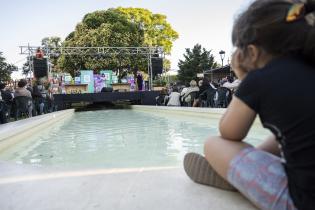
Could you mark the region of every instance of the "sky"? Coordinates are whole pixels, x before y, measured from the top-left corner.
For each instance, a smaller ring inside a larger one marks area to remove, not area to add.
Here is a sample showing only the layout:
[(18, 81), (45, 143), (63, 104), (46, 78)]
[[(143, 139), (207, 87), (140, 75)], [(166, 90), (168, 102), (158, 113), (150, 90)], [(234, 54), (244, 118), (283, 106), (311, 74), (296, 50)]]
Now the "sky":
[[(178, 61), (183, 58), (186, 48), (191, 48), (198, 43), (208, 50), (211, 50), (217, 62), (221, 63), (219, 51), (223, 50), (227, 53), (223, 64), (226, 64), (231, 54), (232, 49), (231, 38), (231, 33), (234, 20), (237, 16), (248, 4), (251, 0), (143, 0), (40, 0), (0, 0), (0, 21), (1, 25), (0, 40), (0, 50), (8, 62), (21, 67), (26, 60), (26, 55), (20, 55), (19, 46), (29, 44), (33, 46), (40, 46), (42, 38), (50, 36), (58, 36), (64, 39), (68, 34), (74, 30), (76, 25), (80, 22), (85, 14), (98, 10), (104, 10), (120, 6), (125, 7), (139, 7), (148, 9), (154, 13), (159, 13), (167, 16), (167, 20), (179, 34), (179, 39), (175, 41), (170, 58), (171, 62), (171, 68), (174, 70), (178, 69)], [(16, 72), (13, 76), (18, 76)]]

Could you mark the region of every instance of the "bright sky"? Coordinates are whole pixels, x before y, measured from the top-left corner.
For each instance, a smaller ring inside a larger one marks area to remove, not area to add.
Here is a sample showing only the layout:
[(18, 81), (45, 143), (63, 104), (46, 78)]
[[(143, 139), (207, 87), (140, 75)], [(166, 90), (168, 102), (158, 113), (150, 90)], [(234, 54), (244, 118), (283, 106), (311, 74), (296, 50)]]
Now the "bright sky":
[(235, 16), (247, 5), (250, 0), (147, 0), (40, 0), (12, 0), (10, 1), (0, 1), (0, 6), (1, 10), (0, 17), (1, 22), (0, 45), (0, 50), (9, 62), (21, 67), (26, 60), (25, 56), (19, 55), (19, 50), (18, 46), (29, 44), (35, 46), (40, 45), (42, 38), (49, 36), (58, 36), (64, 39), (69, 33), (73, 31), (77, 23), (80, 22), (85, 14), (98, 10), (104, 10), (120, 6), (125, 7), (137, 7), (146, 8), (155, 13), (160, 13), (166, 15), (173, 28), (179, 33), (179, 38), (174, 44), (171, 57), (172, 69), (178, 69), (178, 60), (182, 58), (185, 48), (192, 48), (197, 42), (208, 50), (211, 50), (217, 61), (220, 62), (219, 50), (223, 50), (227, 52), (225, 63), (227, 63), (227, 57), (230, 55), (232, 47), (231, 42), (231, 30)]

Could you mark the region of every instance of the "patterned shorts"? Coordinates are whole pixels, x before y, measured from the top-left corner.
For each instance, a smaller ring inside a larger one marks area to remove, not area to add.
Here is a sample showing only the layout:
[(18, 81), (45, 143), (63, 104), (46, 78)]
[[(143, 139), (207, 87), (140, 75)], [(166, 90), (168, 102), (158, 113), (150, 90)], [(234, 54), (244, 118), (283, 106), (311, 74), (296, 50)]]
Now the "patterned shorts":
[(288, 191), (287, 178), (283, 166), (279, 158), (269, 153), (251, 147), (245, 149), (231, 161), (228, 173), (228, 181), (234, 186), (245, 196), (260, 209), (267, 210), (296, 210)]

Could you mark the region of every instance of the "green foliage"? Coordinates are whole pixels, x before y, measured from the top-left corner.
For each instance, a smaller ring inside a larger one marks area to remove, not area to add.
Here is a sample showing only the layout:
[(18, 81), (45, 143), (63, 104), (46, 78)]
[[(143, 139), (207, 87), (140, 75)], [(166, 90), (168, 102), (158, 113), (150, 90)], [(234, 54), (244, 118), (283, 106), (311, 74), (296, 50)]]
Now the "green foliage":
[(176, 75), (170, 75), (172, 76), (168, 76), (166, 77), (167, 81), (166, 79), (167, 83), (173, 83), (178, 81), (178, 76)]
[(11, 75), (13, 71), (17, 71), (17, 67), (12, 64), (10, 64), (6, 63), (6, 59), (1, 55), (4, 53), (0, 52), (0, 82), (5, 82), (11, 80)]
[(170, 60), (165, 58), (164, 60), (163, 58), (163, 68), (165, 72), (168, 72), (171, 68), (171, 61)]
[[(107, 46), (122, 47), (141, 46), (143, 38), (143, 31), (137, 29), (137, 25), (128, 21), (123, 15), (112, 9), (104, 11), (98, 11), (85, 15), (82, 21), (76, 27), (75, 31), (70, 33), (63, 44), (66, 47), (100, 47)], [(77, 56), (72, 56), (62, 55), (58, 60), (58, 67), (72, 74), (75, 70), (82, 69), (115, 69), (118, 67), (123, 67), (131, 63), (131, 58), (125, 55), (117, 55), (108, 57), (87, 55)]]
[[(172, 43), (178, 36), (177, 32), (174, 31), (166, 20), (166, 16), (158, 14), (154, 14), (148, 10), (140, 8), (120, 8), (97, 11), (85, 15), (82, 21), (76, 26), (75, 30), (68, 35), (62, 45), (66, 47), (130, 47), (153, 46), (163, 46), (167, 53), (171, 51)], [(57, 63), (58, 67), (72, 74), (75, 71), (79, 69), (91, 69), (95, 70), (104, 69), (138, 69), (145, 71), (147, 68), (147, 62), (146, 58), (139, 56), (129, 56), (122, 53), (119, 55), (109, 56), (107, 57), (94, 55), (72, 56), (61, 55)]]
[(192, 48), (194, 49), (186, 48), (186, 52), (184, 55), (184, 59), (186, 60), (180, 60), (178, 64), (179, 68), (178, 77), (179, 80), (184, 83), (189, 82), (193, 79), (196, 79), (197, 75), (197, 73), (203, 73), (203, 71), (208, 70), (214, 68), (215, 68), (219, 65), (214, 61), (214, 58), (210, 51), (208, 51), (199, 44), (197, 44)]
[(115, 9), (125, 15), (128, 21), (132, 22), (138, 25), (138, 26), (144, 33), (144, 46), (160, 46), (164, 47), (164, 51), (168, 54), (170, 54), (174, 41), (178, 38), (178, 34), (171, 26), (167, 21), (165, 15), (159, 14), (154, 14), (150, 11), (146, 9), (142, 8), (125, 8), (119, 7)]
[(31, 71), (29, 66), (29, 62), (27, 60), (27, 62), (23, 64), (22, 70), (22, 74), (24, 75), (28, 75), (30, 72)]
[(178, 81), (177, 79), (177, 75), (163, 75), (161, 76), (157, 79), (153, 81), (154, 85), (157, 86), (166, 86), (166, 84), (168, 84), (173, 83)]
[(42, 47), (45, 47), (56, 48), (61, 46), (61, 38), (59, 37), (53, 36), (51, 37), (47, 37), (43, 38), (41, 44), (42, 42)]
[[(45, 48), (57, 48), (62, 46), (61, 38), (56, 36), (51, 36), (53, 37), (46, 37), (42, 39), (42, 47)], [(58, 59), (61, 56), (54, 56), (50, 57), (50, 60), (53, 65), (54, 66), (53, 71), (57, 71), (56, 70)], [(28, 69), (29, 71), (28, 64), (27, 62), (25, 65), (24, 63), (23, 69), (23, 73), (26, 73), (26, 71), (24, 71), (24, 69), (26, 70)]]
[(158, 79), (153, 81), (153, 85), (156, 87), (162, 87), (166, 86), (167, 82), (166, 79), (161, 77), (162, 78), (158, 78)]

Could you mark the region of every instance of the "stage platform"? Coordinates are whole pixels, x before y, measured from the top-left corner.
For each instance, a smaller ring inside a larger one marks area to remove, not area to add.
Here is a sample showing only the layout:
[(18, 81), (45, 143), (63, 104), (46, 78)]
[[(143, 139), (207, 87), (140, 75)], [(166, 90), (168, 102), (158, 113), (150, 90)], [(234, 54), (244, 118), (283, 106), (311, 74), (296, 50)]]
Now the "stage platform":
[(114, 92), (94, 93), (72, 94), (55, 94), (54, 97), (54, 102), (58, 105), (59, 109), (62, 109), (72, 104), (73, 103), (77, 103), (84, 102), (91, 103), (110, 102), (127, 101), (137, 105), (153, 105), (157, 104), (155, 98), (159, 95), (159, 91), (141, 91), (137, 92)]

